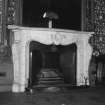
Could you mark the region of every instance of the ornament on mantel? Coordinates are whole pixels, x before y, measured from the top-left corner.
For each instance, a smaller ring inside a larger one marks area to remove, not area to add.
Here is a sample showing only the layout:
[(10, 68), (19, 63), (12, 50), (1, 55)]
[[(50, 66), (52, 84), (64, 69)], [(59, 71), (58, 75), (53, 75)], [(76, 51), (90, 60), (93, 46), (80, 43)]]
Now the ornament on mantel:
[(48, 18), (48, 26), (49, 28), (53, 28), (53, 20), (55, 20), (59, 19), (58, 13), (57, 15), (55, 12), (48, 11), (43, 14), (43, 18)]

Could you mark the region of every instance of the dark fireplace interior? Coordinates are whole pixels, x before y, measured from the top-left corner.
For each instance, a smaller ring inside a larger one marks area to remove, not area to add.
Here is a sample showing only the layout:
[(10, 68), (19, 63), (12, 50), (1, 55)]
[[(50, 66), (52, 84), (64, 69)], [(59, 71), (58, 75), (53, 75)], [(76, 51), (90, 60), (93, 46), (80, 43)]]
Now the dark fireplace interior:
[(71, 44), (66, 46), (60, 45), (45, 45), (38, 42), (32, 41), (30, 44), (30, 61), (29, 80), (29, 87), (41, 87), (58, 86), (58, 87), (75, 85), (76, 83), (76, 48), (76, 44)]

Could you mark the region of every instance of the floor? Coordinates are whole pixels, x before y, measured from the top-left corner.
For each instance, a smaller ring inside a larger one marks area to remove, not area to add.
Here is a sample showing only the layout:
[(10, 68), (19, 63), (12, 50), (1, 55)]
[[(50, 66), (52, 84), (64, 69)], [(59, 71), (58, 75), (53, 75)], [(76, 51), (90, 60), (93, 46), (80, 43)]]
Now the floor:
[(34, 92), (30, 93), (29, 92), (21, 93), (4, 92), (1, 92), (0, 95), (0, 105), (105, 105), (105, 86), (96, 86), (98, 87), (94, 87), (78, 88), (70, 88), (66, 90), (64, 89), (56, 91), (48, 91), (50, 90), (45, 91), (45, 89), (43, 90), (35, 90)]

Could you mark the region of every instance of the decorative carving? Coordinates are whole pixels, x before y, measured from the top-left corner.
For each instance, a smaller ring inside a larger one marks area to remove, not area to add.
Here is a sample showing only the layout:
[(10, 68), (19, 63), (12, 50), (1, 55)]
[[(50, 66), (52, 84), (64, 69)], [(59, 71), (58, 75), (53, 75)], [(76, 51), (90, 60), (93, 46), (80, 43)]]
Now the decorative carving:
[(64, 39), (65, 41), (66, 36), (65, 35), (58, 32), (56, 32), (56, 33), (51, 35), (53, 43), (54, 44), (59, 45), (57, 44), (61, 44)]

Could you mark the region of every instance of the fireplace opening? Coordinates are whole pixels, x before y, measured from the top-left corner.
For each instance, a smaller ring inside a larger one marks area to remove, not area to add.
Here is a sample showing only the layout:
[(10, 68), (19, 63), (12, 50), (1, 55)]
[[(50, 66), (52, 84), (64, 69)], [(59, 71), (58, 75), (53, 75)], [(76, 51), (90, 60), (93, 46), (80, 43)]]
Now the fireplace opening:
[(30, 51), (29, 56), (30, 60), (29, 65), (29, 80), (28, 87), (34, 88), (39, 87), (50, 87), (48, 86), (59, 87), (72, 86), (76, 85), (76, 53), (77, 51), (76, 44), (71, 44), (66, 46), (60, 45), (45, 45), (38, 42), (32, 41), (30, 44)]

